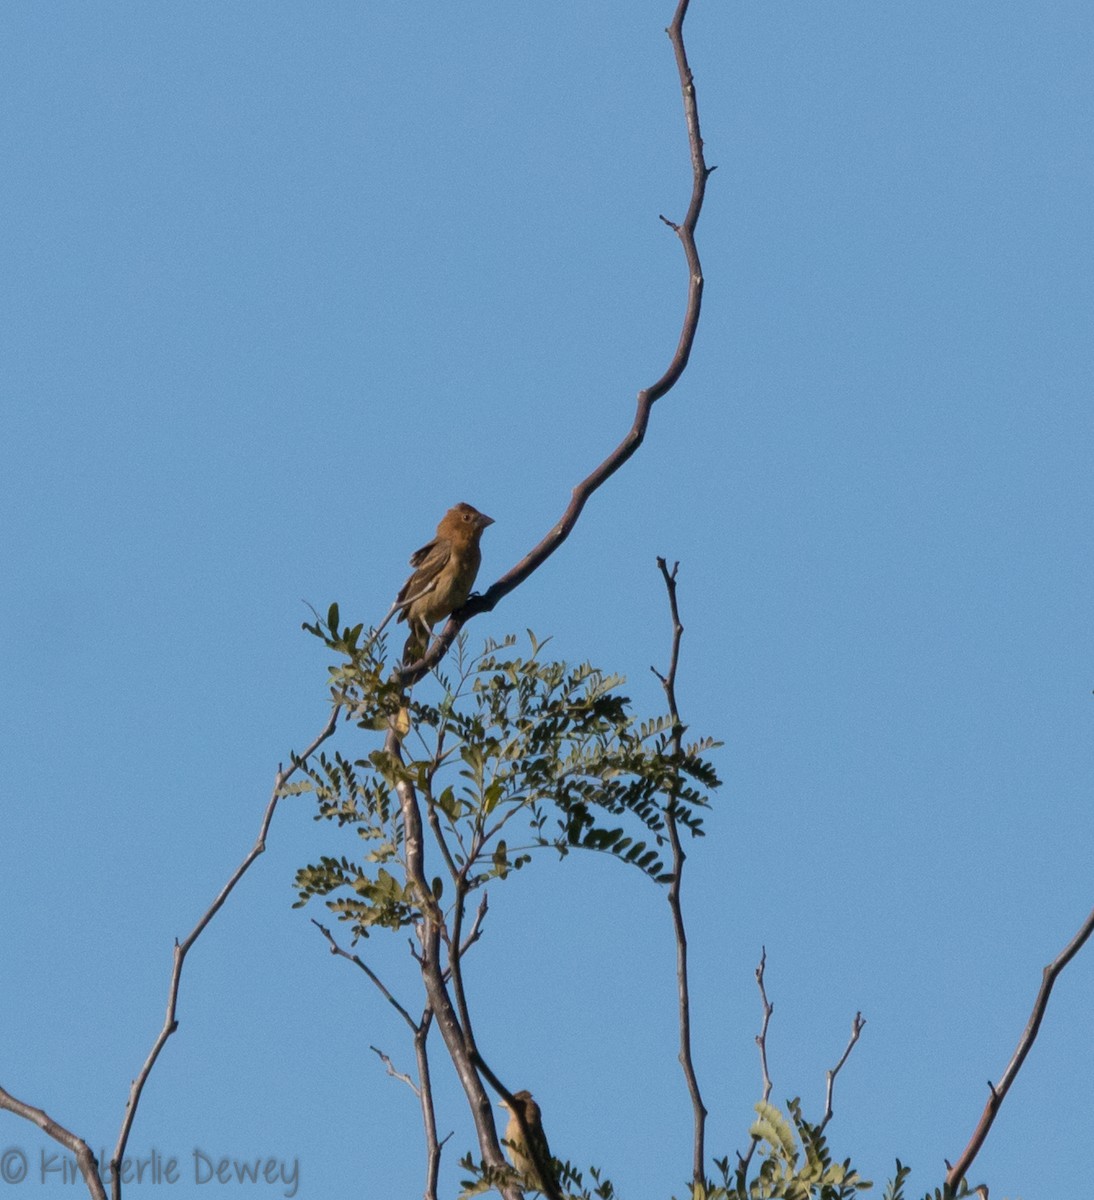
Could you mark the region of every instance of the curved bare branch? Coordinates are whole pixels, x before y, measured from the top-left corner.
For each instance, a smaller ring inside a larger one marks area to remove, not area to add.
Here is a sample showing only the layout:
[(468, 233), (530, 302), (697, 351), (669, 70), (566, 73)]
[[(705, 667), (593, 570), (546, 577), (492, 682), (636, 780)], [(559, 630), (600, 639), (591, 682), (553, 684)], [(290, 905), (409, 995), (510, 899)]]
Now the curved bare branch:
[(585, 505), (594, 492), (628, 461), (643, 442), (654, 403), (672, 389), (687, 367), (700, 318), (704, 281), (695, 235), (704, 200), (707, 180), (713, 169), (705, 163), (693, 75), (687, 57), (682, 30), (691, 0), (679, 0), (671, 26), (666, 30), (673, 47), (683, 99), (684, 113), (692, 166), (692, 193), (684, 220), (678, 224), (662, 216), (662, 220), (677, 234), (683, 247), (688, 273), (687, 302), (677, 348), (661, 377), (638, 393), (634, 422), (620, 443), (588, 476), (574, 487), (569, 504), (551, 530), (516, 564), (482, 594), (474, 596), (459, 610), (453, 613), (421, 661), (401, 667), (398, 673), (402, 682), (413, 683), (439, 662), (460, 630), (473, 617), (489, 611), (533, 573), (561, 546), (573, 529)]
[(292, 765), (287, 769), (279, 767), (256, 840), (247, 854), (186, 938), (175, 944), (165, 1020), (148, 1056), (131, 1086), (117, 1143), (111, 1161), (111, 1193), (113, 1200), (121, 1199), (121, 1164), (145, 1084), (167, 1040), (178, 1028), (177, 1012), (178, 996), (184, 962), (189, 951), (258, 856), (264, 852), (266, 838), (285, 784), (307, 760), (335, 731), (341, 706), (335, 703), (327, 724), (302, 754), (293, 756)]
[(0, 1087), (0, 1108), (6, 1109), (38, 1126), (50, 1137), (73, 1153), (90, 1194), (94, 1200), (106, 1200), (106, 1194), (98, 1169), (98, 1161), (86, 1142), (51, 1118), (42, 1110), (19, 1100)]
[(980, 1119), (967, 1146), (956, 1163), (952, 1166), (947, 1162), (947, 1188), (956, 1189), (967, 1173), (980, 1150), (1011, 1086), (1014, 1082), (1038, 1034), (1054, 983), (1059, 975), (1094, 932), (1094, 909), (1074, 936), (1054, 961), (1044, 968), (1041, 985), (1026, 1027), (998, 1085), (988, 1084), (990, 1094)]

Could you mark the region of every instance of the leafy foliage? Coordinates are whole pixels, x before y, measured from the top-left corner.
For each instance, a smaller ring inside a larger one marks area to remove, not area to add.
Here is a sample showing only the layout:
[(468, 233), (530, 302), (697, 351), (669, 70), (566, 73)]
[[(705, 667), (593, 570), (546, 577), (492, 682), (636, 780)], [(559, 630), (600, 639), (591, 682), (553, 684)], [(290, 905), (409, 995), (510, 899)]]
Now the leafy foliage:
[[(464, 1200), (515, 1184), (527, 1187), (520, 1173), (511, 1167), (495, 1168), (481, 1160), (475, 1161), (469, 1154), (460, 1159), (460, 1165), (471, 1177), (462, 1180), (458, 1200)], [(565, 1200), (616, 1200), (616, 1193), (612, 1181), (601, 1177), (600, 1171), (594, 1167), (589, 1168), (590, 1186), (585, 1186), (583, 1173), (577, 1170), (571, 1163), (555, 1160), (560, 1187)]]
[(861, 1178), (848, 1159), (840, 1163), (834, 1161), (821, 1128), (808, 1122), (802, 1115), (799, 1099), (788, 1100), (789, 1119), (776, 1107), (765, 1101), (756, 1104), (757, 1119), (749, 1131), (761, 1155), (751, 1181), (747, 1177), (751, 1158), (741, 1158), (733, 1168), (727, 1158), (713, 1160), (721, 1176), (721, 1183), (710, 1181), (690, 1188), (688, 1200), (850, 1200), (873, 1187), (871, 1182)]
[[(705, 753), (719, 744), (708, 738), (685, 744), (685, 729), (666, 716), (638, 721), (622, 691), (623, 677), (544, 658), (541, 644), (529, 630), (530, 654), (518, 656), (512, 636), (469, 657), (465, 637), (456, 641), (452, 673), (434, 671), (439, 693), (430, 700), (408, 694), (385, 666), (386, 641), (358, 626), (342, 627), (336, 604), (305, 628), (341, 657), (329, 670), (332, 699), (363, 732), (399, 731), (404, 762), (375, 743), (358, 758), (339, 751), (297, 764), (305, 780), (284, 790), (315, 794), (317, 818), (353, 832), (359, 840), (356, 854), (326, 855), (297, 872), (298, 907), (317, 895), (360, 938), (378, 927), (396, 930), (414, 924), (444, 901), (454, 922), (443, 921), (450, 971), (457, 982), (461, 952), (476, 939), (485, 904), (467, 941), (461, 945), (462, 923), (469, 894), (528, 865), (537, 851), (554, 850), (561, 859), (577, 848), (604, 852), (662, 885), (672, 880), (661, 857), (671, 826), (702, 835), (702, 815), (719, 780)], [(872, 1187), (846, 1160), (834, 1160), (821, 1127), (806, 1121), (795, 1098), (784, 1113), (764, 1100), (757, 1104), (748, 1157), (713, 1159), (721, 1180), (689, 1184), (687, 1200), (852, 1200)], [(430, 880), (427, 896), (418, 895), (409, 878), (401, 789), (412, 789), (448, 875)], [(459, 1199), (531, 1185), (512, 1165), (494, 1166), (466, 1155)], [(560, 1189), (567, 1200), (615, 1200), (614, 1186), (593, 1167), (588, 1182), (571, 1163), (555, 1160)], [(898, 1160), (883, 1200), (903, 1200), (909, 1169)], [(969, 1194), (964, 1186), (957, 1194), (939, 1192), (924, 1200), (956, 1200)]]
[(896, 1162), (896, 1172), (894, 1177), (887, 1186), (883, 1200), (905, 1200), (904, 1193), (904, 1185), (911, 1173), (911, 1168), (904, 1165), (898, 1158)]
[[(576, 667), (542, 658), (543, 645), (529, 632), (531, 652), (525, 657), (511, 653), (517, 638), (487, 644), (481, 655), (468, 657), (465, 638), (456, 643), (454, 675), (435, 672), (442, 694), (431, 702), (409, 695), (385, 674), (383, 641), (371, 636), (362, 642), (362, 627), (341, 628), (336, 604), (323, 619), (305, 627), (344, 659), (330, 669), (332, 697), (362, 729), (406, 728), (403, 764), (378, 747), (359, 758), (324, 754), (300, 768), (317, 800), (317, 817), (353, 829), (363, 843), (358, 858), (325, 856), (297, 872), (298, 907), (317, 895), (361, 937), (378, 926), (395, 930), (415, 922), (422, 904), (441, 900), (450, 885), (455, 905), (484, 884), (527, 866), (536, 850), (552, 849), (564, 858), (575, 847), (609, 854), (661, 884), (671, 879), (661, 858), (669, 820), (699, 836), (702, 832), (701, 812), (720, 781), (704, 754), (718, 743), (706, 738), (677, 748), (670, 717), (637, 721), (619, 688), (624, 681), (584, 663)], [(406, 879), (402, 817), (396, 788), (401, 782), (414, 786), (450, 877), (432, 880), (432, 898), (417, 897)]]

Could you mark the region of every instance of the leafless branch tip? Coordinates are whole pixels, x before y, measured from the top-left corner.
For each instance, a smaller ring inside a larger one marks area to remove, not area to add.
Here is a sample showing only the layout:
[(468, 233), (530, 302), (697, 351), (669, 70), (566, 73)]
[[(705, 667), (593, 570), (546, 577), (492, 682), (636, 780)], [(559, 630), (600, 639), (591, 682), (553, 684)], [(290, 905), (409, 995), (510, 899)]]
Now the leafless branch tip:
[(1041, 984), (1029, 1018), (1013, 1055), (997, 1085), (988, 1084), (989, 1096), (979, 1121), (966, 1148), (953, 1166), (948, 1165), (947, 1186), (956, 1190), (964, 1179), (979, 1152), (1004, 1101), (1038, 1035), (1052, 989), (1059, 975), (1075, 956), (1094, 932), (1094, 910), (1092, 910), (1074, 936), (1055, 959), (1043, 969)]
[(860, 1012), (857, 1012), (853, 1020), (850, 1038), (840, 1058), (834, 1067), (826, 1073), (826, 1098), (824, 1115), (819, 1127), (823, 1131), (833, 1116), (833, 1096), (835, 1079), (847, 1061), (866, 1023)]

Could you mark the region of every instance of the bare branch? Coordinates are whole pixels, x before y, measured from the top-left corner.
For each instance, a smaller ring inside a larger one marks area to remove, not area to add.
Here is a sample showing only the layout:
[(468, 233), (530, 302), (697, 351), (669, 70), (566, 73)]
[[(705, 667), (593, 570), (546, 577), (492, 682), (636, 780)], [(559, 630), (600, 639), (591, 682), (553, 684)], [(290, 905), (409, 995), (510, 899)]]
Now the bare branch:
[(427, 1048), (427, 1040), (433, 1017), (432, 1011), (427, 1008), (415, 1033), (414, 1042), (419, 1081), (419, 1096), (421, 1104), (427, 1152), (427, 1180), (423, 1200), (437, 1200), (437, 1191), (442, 1148), (451, 1133), (442, 1140), (438, 1140), (435, 1110), (433, 1100), (430, 1065)]
[(824, 1116), (819, 1126), (819, 1130), (823, 1132), (833, 1115), (833, 1090), (836, 1077), (848, 1059), (853, 1048), (857, 1042), (866, 1023), (860, 1012), (857, 1012), (852, 1023), (852, 1031), (844, 1052), (834, 1067), (826, 1073), (826, 1104)]
[(403, 1082), (409, 1087), (416, 1097), (421, 1098), (421, 1092), (410, 1076), (397, 1070), (388, 1055), (372, 1044), (369, 1048), (379, 1057), (384, 1064), (388, 1075)]
[(654, 404), (674, 387), (687, 366), (700, 318), (704, 281), (694, 233), (702, 210), (707, 180), (713, 169), (705, 164), (694, 81), (684, 45), (683, 27), (691, 0), (679, 0), (668, 32), (673, 48), (683, 99), (685, 122), (692, 166), (692, 190), (688, 210), (681, 224), (666, 221), (682, 242), (688, 273), (687, 302), (677, 348), (661, 377), (638, 393), (636, 413), (631, 428), (613, 451), (571, 491), (571, 500), (557, 522), (531, 551), (481, 595), (472, 596), (462, 608), (453, 613), (420, 662), (404, 665), (396, 672), (403, 683), (413, 683), (439, 662), (460, 630), (471, 618), (494, 609), (499, 602), (534, 572), (561, 546), (573, 529), (590, 496), (630, 459), (642, 444)]
[[(106, 1194), (99, 1172), (98, 1160), (85, 1141), (51, 1118), (42, 1110), (19, 1100), (0, 1087), (0, 1108), (6, 1109), (36, 1125), (51, 1138), (73, 1153), (90, 1194), (96, 1200), (106, 1200)], [(12, 1179), (5, 1182), (19, 1182)]]
[(967, 1146), (954, 1166), (947, 1164), (947, 1186), (955, 1190), (967, 1173), (985, 1141), (996, 1116), (1027, 1055), (1037, 1037), (1054, 983), (1059, 975), (1094, 932), (1094, 910), (1092, 910), (1076, 934), (1064, 949), (1043, 971), (1042, 980), (1032, 1011), (1015, 1051), (998, 1084), (994, 1086), (989, 1083), (989, 1096), (980, 1119)]
[[(470, 928), (464, 938), (456, 958), (461, 959), (482, 935), (482, 923), (486, 916), (487, 910), (486, 894), (484, 891)], [(455, 931), (451, 936), (445, 928), (440, 934), (444, 939), (445, 945), (449, 950), (449, 964), (444, 969), (444, 978), (446, 984), (452, 981), (452, 944), (455, 939)]]
[(759, 1049), (764, 1087), (763, 1092), (763, 1098), (765, 1102), (769, 1101), (773, 1085), (769, 1074), (766, 1047), (766, 1042), (769, 1024), (774, 1008), (768, 999), (765, 988), (766, 948), (762, 947), (761, 960), (755, 972), (756, 979), (761, 998), (763, 1017), (760, 1034), (756, 1038), (756, 1042)]
[(429, 824), (453, 882), (458, 883), (462, 873), (455, 860), (444, 836), (436, 806), (433, 802), (432, 796), (427, 796), (426, 811)]
[(325, 726), (302, 754), (292, 756), (292, 764), (288, 770), (279, 766), (257, 837), (252, 847), (189, 934), (181, 943), (176, 941), (164, 1023), (136, 1079), (132, 1082), (118, 1139), (111, 1161), (111, 1193), (114, 1200), (121, 1200), (120, 1167), (145, 1084), (167, 1040), (178, 1029), (177, 1012), (178, 994), (186, 955), (225, 902), (237, 884), (253, 863), (265, 851), (265, 842), (284, 786), (300, 767), (304, 765), (317, 748), (334, 734), (342, 705), (335, 703)]
[[(763, 1082), (763, 1093), (762, 1098), (765, 1103), (769, 1101), (772, 1089), (772, 1081), (769, 1074), (766, 1047), (766, 1042), (769, 1025), (774, 1009), (767, 997), (764, 978), (766, 963), (766, 948), (762, 946), (760, 962), (754, 972), (760, 994), (763, 1015), (761, 1029), (755, 1040), (759, 1050)], [(759, 1142), (759, 1138), (754, 1135), (744, 1156), (738, 1153), (737, 1179), (739, 1189), (744, 1190), (748, 1166)]]
[(376, 974), (358, 955), (350, 953), (341, 947), (327, 928), (313, 918), (312, 922), (328, 941), (331, 954), (341, 957), (354, 964), (365, 974), (413, 1031), (417, 1032), (419, 1025), (410, 1016), (408, 1012), (389, 990)]
[[(374, 1046), (370, 1047), (387, 1066), (389, 1074), (407, 1083), (418, 1098), (421, 1106), (427, 1153), (427, 1179), (424, 1194), (425, 1200), (437, 1200), (437, 1191), (442, 1143), (438, 1141), (435, 1110), (433, 1101), (427, 1040), (433, 1017), (432, 1011), (427, 1007), (418, 1023), (414, 1021), (372, 969), (357, 955), (349, 953), (340, 946), (328, 929), (313, 919), (313, 923), (327, 939), (332, 953), (356, 965), (370, 980), (412, 1029), (419, 1082), (416, 1086), (409, 1077), (394, 1070), (389, 1058)], [(485, 914), (485, 897), (473, 930), (477, 938), (478, 925)], [(413, 955), (420, 962), (420, 955)]]
[[(665, 820), (672, 853), (673, 869), (667, 897), (672, 916), (676, 948), (678, 1000), (678, 1019), (680, 1038), (679, 1059), (691, 1099), (693, 1114), (693, 1181), (697, 1189), (705, 1181), (705, 1124), (707, 1113), (694, 1068), (691, 1043), (688, 946), (681, 899), (682, 877), (686, 856), (680, 840), (676, 817), (678, 778), (665, 806)], [(678, 711), (675, 686), (683, 628), (679, 615), (676, 587), (678, 563), (670, 571), (664, 558), (658, 557), (657, 564), (667, 588), (673, 632), (669, 667), (665, 676), (655, 671), (662, 683), (673, 724), (670, 746), (674, 758), (681, 756), (683, 727)]]
[[(474, 1031), (464, 989), (462, 969), (463, 924), (467, 894), (466, 876), (462, 876), (456, 880), (456, 894), (452, 916), (452, 929), (450, 934), (447, 927), (442, 927), (442, 936), (446, 944), (448, 964), (442, 975), (443, 980), (451, 982), (456, 1007), (466, 1046), (474, 1057), (476, 1050)], [(474, 861), (469, 858), (468, 867)]]
[(459, 949), (461, 958), (473, 944), (478, 941), (481, 935), (481, 927), (488, 910), (488, 893), (484, 892), (470, 930), (464, 939)]
[[(418, 931), (421, 948), (419, 963), (429, 1007), (438, 1024), (445, 1045), (467, 1097), (483, 1158), (491, 1167), (505, 1167), (490, 1101), (478, 1073), (473, 1044), (461, 1024), (447, 986), (447, 975), (441, 964), (441, 944), (444, 919), (430, 888), (425, 870), (423, 822), (415, 788), (404, 775), (395, 784), (402, 815), (407, 876), (415, 890), (421, 913)], [(404, 764), (400, 739), (395, 730), (389, 730), (385, 742), (385, 751), (396, 764)], [(504, 1190), (505, 1200), (518, 1200), (520, 1191), (515, 1186)]]

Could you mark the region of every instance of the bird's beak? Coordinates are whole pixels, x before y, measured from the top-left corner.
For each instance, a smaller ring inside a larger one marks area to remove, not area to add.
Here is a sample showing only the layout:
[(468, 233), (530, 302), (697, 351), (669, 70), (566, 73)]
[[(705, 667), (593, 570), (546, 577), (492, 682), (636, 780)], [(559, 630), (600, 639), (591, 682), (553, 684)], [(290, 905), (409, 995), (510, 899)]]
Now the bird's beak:
[(495, 523), (494, 519), (481, 513), (479, 515), (479, 525), (483, 528)]

